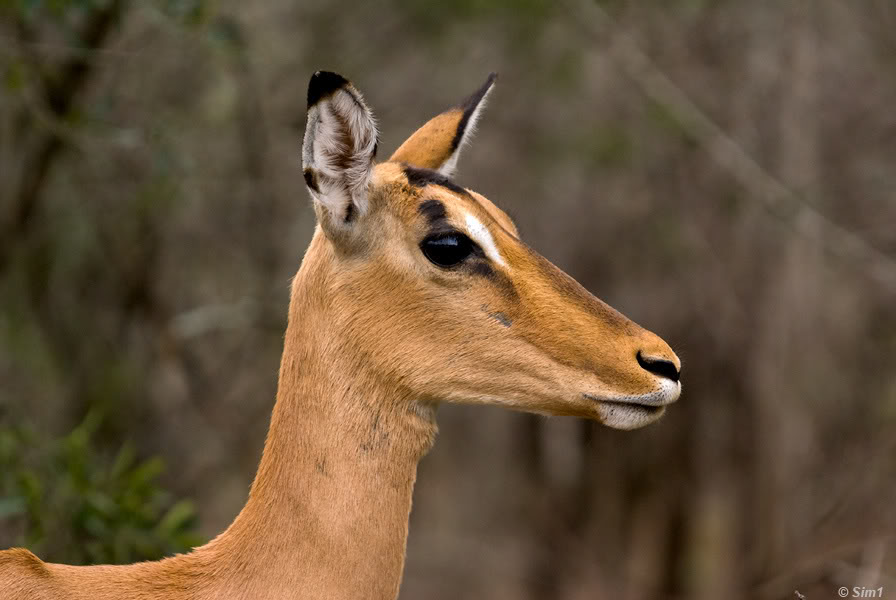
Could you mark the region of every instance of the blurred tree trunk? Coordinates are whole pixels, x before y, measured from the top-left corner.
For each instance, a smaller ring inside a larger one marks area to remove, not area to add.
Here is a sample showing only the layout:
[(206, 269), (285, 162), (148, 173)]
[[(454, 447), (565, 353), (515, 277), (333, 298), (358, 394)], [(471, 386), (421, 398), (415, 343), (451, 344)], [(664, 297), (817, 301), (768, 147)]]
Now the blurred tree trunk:
[[(91, 4), (77, 38), (80, 47), (76, 49), (73, 56), (54, 68), (43, 65), (32, 65), (39, 74), (45, 107), (39, 107), (38, 110), (46, 109), (54, 125), (64, 127), (79, 97), (89, 81), (93, 71), (93, 55), (105, 45), (121, 19), (127, 4), (125, 0), (113, 0), (104, 4)], [(41, 195), (52, 167), (64, 146), (64, 139), (55, 127), (42, 126), (32, 122), (31, 126), (23, 125), (18, 128), (24, 138), (18, 144), (25, 149), (10, 214), (6, 216), (0, 235), (0, 273), (4, 270), (14, 246), (26, 237), (34, 214), (39, 210)], [(19, 44), (24, 47), (39, 43), (36, 32), (21, 14), (16, 25)], [(18, 120), (23, 123), (30, 122), (35, 118), (25, 111)]]
[[(793, 473), (803, 471), (807, 466), (805, 458), (813, 443), (805, 418), (809, 408), (803, 402), (811, 376), (800, 370), (801, 361), (817, 352), (818, 348), (805, 348), (796, 343), (814, 324), (816, 316), (810, 308), (823, 291), (819, 277), (824, 271), (817, 245), (795, 236), (785, 243), (783, 260), (772, 263), (766, 285), (765, 305), (762, 311), (763, 325), (758, 339), (761, 361), (755, 378), (759, 437), (756, 441), (759, 480), (754, 491), (759, 526), (757, 575), (762, 579), (776, 574), (782, 564), (799, 552), (798, 544), (808, 536), (810, 521), (791, 518), (801, 504), (800, 489), (791, 479)], [(811, 203), (817, 202), (816, 185), (818, 178), (817, 71), (818, 1), (798, 0), (785, 7), (788, 36), (779, 65), (780, 117), (778, 123), (778, 174), (784, 184), (799, 192)], [(795, 207), (798, 212), (794, 218), (798, 221), (805, 216), (801, 207)], [(794, 398), (793, 402), (781, 406), (781, 396)]]

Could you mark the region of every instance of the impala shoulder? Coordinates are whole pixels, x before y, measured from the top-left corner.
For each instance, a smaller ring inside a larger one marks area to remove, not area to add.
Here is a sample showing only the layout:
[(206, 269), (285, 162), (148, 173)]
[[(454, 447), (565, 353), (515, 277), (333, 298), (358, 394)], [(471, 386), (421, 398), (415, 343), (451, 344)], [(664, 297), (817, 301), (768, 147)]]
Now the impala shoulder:
[(50, 577), (50, 572), (45, 563), (30, 551), (23, 548), (13, 548), (8, 550), (0, 551), (0, 572), (4, 575), (15, 573), (29, 574), (35, 577), (46, 578)]
[(0, 551), (0, 587), (8, 596), (2, 597), (18, 600), (47, 600), (60, 597), (53, 592), (52, 579), (52, 574), (46, 564), (29, 550), (22, 548), (15, 548), (8, 550)]

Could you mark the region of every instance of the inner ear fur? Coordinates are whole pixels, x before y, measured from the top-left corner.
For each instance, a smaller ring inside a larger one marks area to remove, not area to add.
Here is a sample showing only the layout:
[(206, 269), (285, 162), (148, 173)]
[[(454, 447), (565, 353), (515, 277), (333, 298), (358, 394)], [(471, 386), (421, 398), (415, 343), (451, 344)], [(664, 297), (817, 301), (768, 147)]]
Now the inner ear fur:
[(357, 89), (342, 76), (332, 72), (318, 71), (311, 77), (308, 90), (308, 108), (305, 134), (302, 153), (304, 178), (323, 229), (328, 233), (343, 232), (350, 227), (357, 217), (367, 213), (369, 188), (377, 145), (377, 131), (373, 116)]

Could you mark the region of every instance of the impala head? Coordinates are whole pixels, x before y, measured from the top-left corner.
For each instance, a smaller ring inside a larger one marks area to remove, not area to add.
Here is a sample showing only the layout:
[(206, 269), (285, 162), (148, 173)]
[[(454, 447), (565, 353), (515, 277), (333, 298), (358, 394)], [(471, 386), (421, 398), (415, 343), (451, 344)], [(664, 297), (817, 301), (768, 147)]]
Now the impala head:
[(593, 296), (578, 283), (521, 241), (512, 220), (489, 200), (451, 180), (460, 150), (468, 141), (495, 80), (494, 74), (468, 100), (425, 123), (385, 162), (376, 164), (377, 134), (374, 118), (356, 88), (335, 73), (317, 72), (310, 81), (303, 155), (304, 175), (320, 225), (302, 267), (316, 274), (313, 280), (328, 320), (328, 335), (339, 337), (357, 358), (357, 365), (401, 386), (417, 404), (444, 401), (497, 404), (538, 413), (588, 417), (617, 428), (632, 429), (655, 421), (680, 394), (680, 360), (665, 342)]

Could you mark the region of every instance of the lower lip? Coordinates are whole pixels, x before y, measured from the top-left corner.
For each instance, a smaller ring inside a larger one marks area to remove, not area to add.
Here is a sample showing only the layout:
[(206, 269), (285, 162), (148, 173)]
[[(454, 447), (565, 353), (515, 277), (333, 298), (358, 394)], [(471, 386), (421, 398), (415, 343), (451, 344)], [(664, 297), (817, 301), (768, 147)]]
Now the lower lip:
[(607, 406), (614, 407), (642, 412), (648, 415), (653, 415), (662, 411), (665, 407), (662, 405), (649, 405), (633, 403), (606, 401), (601, 401), (601, 403)]
[(638, 403), (606, 400), (588, 394), (584, 394), (585, 397), (598, 403), (610, 407), (618, 407), (622, 409), (628, 409), (637, 410), (646, 414), (654, 414), (662, 411), (666, 404), (651, 405)]

